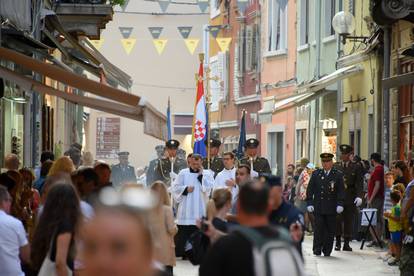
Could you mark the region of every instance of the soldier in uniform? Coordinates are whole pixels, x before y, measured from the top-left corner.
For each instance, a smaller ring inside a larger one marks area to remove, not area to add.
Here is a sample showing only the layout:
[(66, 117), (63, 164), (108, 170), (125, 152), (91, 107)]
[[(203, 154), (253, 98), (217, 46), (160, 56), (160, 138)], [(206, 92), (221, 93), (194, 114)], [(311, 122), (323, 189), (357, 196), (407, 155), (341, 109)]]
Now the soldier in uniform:
[[(219, 152), (221, 144), (220, 140), (214, 139), (210, 139), (210, 166), (208, 166), (208, 158), (203, 158), (203, 168), (205, 169), (209, 169), (214, 173), (214, 177), (216, 177), (218, 173), (222, 171), (224, 168), (223, 159), (219, 156)], [(205, 140), (205, 144), (207, 147), (207, 142), (209, 141)]]
[(343, 213), (337, 216), (336, 237), (336, 243), (335, 250), (341, 250), (341, 237), (343, 234), (344, 240), (344, 244), (342, 250), (347, 251), (352, 251), (352, 249), (349, 245), (349, 243), (352, 239), (354, 222), (357, 214), (357, 207), (361, 206), (363, 195), (363, 180), (364, 182), (363, 170), (360, 164), (352, 161), (351, 157), (353, 150), (352, 146), (343, 144), (339, 146), (341, 153), (341, 162), (335, 163), (334, 167), (343, 173), (344, 181), (345, 194), (344, 209)]
[[(245, 148), (245, 154), (246, 156), (239, 160), (240, 164), (244, 164), (250, 166), (252, 171), (256, 172), (256, 175), (265, 173), (270, 174), (271, 172), (270, 166), (268, 161), (266, 158), (257, 156), (259, 142), (257, 139), (251, 138), (246, 141), (244, 146)], [(254, 177), (254, 172), (253, 174), (251, 173), (252, 177)]]
[(165, 149), (165, 146), (163, 145), (157, 145), (155, 148), (155, 149), (157, 156), (158, 157), (152, 160), (151, 160), (148, 166), (147, 174), (146, 185), (149, 186), (154, 182), (157, 180), (161, 180), (156, 178), (156, 166), (159, 160), (163, 157)]
[(167, 186), (171, 186), (172, 181), (174, 181), (179, 172), (183, 169), (187, 168), (187, 163), (185, 159), (180, 159), (177, 155), (177, 151), (180, 145), (179, 141), (173, 139), (169, 140), (165, 143), (165, 153), (164, 157), (158, 160), (155, 171), (156, 179), (154, 180), (160, 180), (164, 182)]
[(313, 172), (307, 190), (307, 210), (315, 215), (315, 224), (313, 246), (313, 253), (318, 256), (320, 256), (322, 252), (325, 256), (330, 256), (333, 248), (336, 226), (336, 215), (342, 213), (344, 209), (344, 201), (345, 197), (343, 179), (343, 174), (333, 167), (333, 154), (329, 153), (323, 153), (320, 155), (323, 168)]
[(128, 182), (132, 182), (136, 184), (137, 180), (135, 173), (135, 168), (129, 165), (128, 156), (129, 158), (129, 152), (125, 151), (118, 153), (119, 160), (119, 164), (112, 166), (111, 181), (116, 189), (121, 189), (122, 185)]

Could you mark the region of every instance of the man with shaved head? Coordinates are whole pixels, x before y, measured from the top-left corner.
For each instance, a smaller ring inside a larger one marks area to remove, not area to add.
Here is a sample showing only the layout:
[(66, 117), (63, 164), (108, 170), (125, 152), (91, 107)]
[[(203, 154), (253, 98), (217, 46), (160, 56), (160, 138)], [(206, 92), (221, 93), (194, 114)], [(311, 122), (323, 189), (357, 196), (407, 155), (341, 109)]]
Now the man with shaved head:
[(10, 170), (14, 170), (16, 171), (19, 169), (20, 163), (18, 156), (15, 154), (10, 154), (6, 155), (4, 163), (5, 168), (8, 172)]

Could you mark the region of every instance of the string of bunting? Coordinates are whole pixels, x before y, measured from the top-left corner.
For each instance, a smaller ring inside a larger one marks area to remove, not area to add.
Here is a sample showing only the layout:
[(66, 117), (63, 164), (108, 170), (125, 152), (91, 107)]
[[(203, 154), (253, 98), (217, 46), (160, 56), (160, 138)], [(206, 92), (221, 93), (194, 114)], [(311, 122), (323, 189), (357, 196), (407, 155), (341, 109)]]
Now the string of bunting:
[[(138, 39), (131, 36), (135, 27), (118, 27), (121, 37), (120, 41), (127, 55), (131, 54), (131, 53), (136, 45), (137, 41), (144, 41), (149, 39)], [(199, 38), (191, 37), (191, 33), (193, 28), (192, 26), (178, 26), (177, 29), (183, 40), (188, 52), (192, 55), (194, 54), (199, 44), (200, 40)], [(164, 27), (155, 27), (148, 27), (148, 30), (151, 35), (153, 44), (158, 55), (162, 55), (166, 47), (169, 40), (176, 40), (174, 39), (169, 39), (161, 37)], [(232, 41), (232, 37), (219, 37), (218, 35), (220, 31), (223, 27), (220, 25), (214, 25), (208, 27), (209, 32), (216, 41), (221, 51), (225, 52), (229, 50), (230, 45)], [(100, 50), (105, 42), (104, 37), (99, 40), (90, 40), (96, 49)]]

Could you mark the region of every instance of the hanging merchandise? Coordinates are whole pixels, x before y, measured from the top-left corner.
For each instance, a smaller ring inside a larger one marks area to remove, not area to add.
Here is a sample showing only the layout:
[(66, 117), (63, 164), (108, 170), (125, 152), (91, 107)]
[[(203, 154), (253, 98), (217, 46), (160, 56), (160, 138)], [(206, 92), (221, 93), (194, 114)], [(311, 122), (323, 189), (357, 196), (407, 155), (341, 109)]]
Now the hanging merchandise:
[(163, 28), (164, 27), (148, 27), (149, 32), (150, 32), (152, 37), (154, 38), (152, 39), (159, 39), (160, 36), (162, 32)]
[(171, 1), (167, 0), (159, 0), (158, 2), (161, 9), (164, 14), (166, 12), (169, 5), (170, 5)]
[(208, 27), (210, 33), (214, 38), (218, 38), (217, 37), (220, 31), (221, 27), (221, 25), (212, 25)]
[(225, 52), (229, 50), (230, 42), (231, 44), (232, 38), (230, 37), (226, 37), (228, 38), (217, 38), (216, 40), (222, 52)]
[(127, 54), (129, 55), (133, 49), (136, 43), (136, 39), (132, 38), (127, 38), (129, 39), (121, 39), (121, 42), (124, 49)]
[(203, 13), (206, 12), (207, 9), (209, 5), (209, 0), (197, 0), (197, 3), (202, 13), (203, 11)]
[(131, 34), (133, 30), (133, 27), (119, 27), (119, 29), (123, 38), (125, 39), (129, 39)]
[(102, 37), (101, 39), (97, 40), (89, 40), (92, 44), (97, 50), (100, 50), (103, 44), (104, 40)]
[(192, 27), (190, 26), (180, 26), (182, 27), (177, 27), (180, 33), (183, 38), (183, 39), (187, 39), (189, 36), (192, 30)]
[(163, 52), (168, 41), (167, 39), (154, 39), (153, 42), (156, 49), (159, 55), (161, 55)]
[(185, 44), (187, 48), (191, 55), (193, 55), (199, 43), (200, 39), (185, 39)]

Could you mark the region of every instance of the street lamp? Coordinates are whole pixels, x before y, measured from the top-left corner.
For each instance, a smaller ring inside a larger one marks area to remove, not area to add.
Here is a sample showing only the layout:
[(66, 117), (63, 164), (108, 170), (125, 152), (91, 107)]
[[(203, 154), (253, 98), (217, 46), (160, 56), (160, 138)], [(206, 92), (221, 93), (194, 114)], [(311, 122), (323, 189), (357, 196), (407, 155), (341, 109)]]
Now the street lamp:
[(355, 20), (354, 16), (350, 13), (345, 11), (340, 11), (342, 12), (339, 12), (334, 16), (332, 21), (332, 25), (335, 31), (342, 39), (342, 43), (345, 44), (347, 39), (351, 41), (360, 41), (365, 44), (367, 43), (368, 37), (360, 36), (351, 36), (351, 35), (355, 30)]

